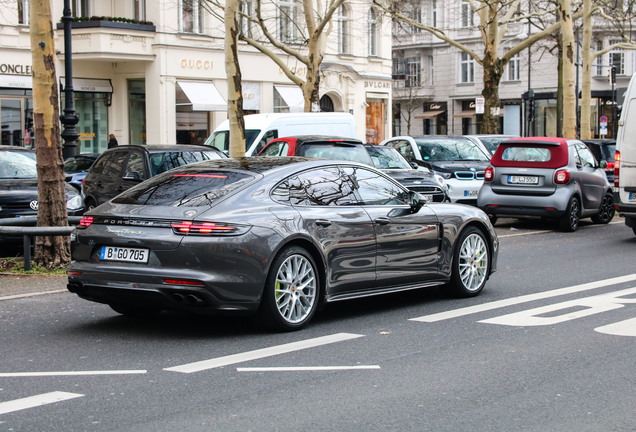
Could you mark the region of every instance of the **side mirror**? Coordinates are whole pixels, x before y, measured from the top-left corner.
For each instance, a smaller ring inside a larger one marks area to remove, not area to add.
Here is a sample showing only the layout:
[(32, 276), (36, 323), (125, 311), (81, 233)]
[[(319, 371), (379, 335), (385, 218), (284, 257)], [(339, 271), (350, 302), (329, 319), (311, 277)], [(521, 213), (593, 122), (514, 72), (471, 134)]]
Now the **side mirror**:
[(608, 164), (606, 160), (601, 160), (599, 163), (599, 168), (602, 168), (603, 169), (607, 168)]
[(124, 175), (123, 180), (136, 181), (141, 182), (142, 180), (140, 173), (136, 171), (130, 171), (132, 172), (127, 172), (125, 176)]
[(409, 163), (412, 168), (414, 169), (418, 169), (419, 165), (414, 161), (412, 161)]
[(408, 201), (412, 211), (414, 213), (418, 212), (422, 207), (425, 203), (425, 200), (418, 193), (413, 191), (409, 191), (408, 197)]

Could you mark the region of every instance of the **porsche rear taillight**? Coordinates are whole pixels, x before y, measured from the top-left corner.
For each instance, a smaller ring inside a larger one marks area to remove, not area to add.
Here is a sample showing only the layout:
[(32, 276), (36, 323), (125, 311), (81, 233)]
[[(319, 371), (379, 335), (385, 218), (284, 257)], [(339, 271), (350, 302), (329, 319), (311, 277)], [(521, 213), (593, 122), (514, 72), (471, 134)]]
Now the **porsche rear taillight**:
[(204, 235), (227, 234), (234, 233), (239, 229), (237, 227), (225, 224), (220, 224), (212, 222), (198, 222), (184, 221), (182, 222), (175, 222), (171, 223), (172, 230), (176, 234), (181, 234), (185, 235), (189, 234)]
[(93, 217), (89, 216), (86, 216), (82, 217), (78, 225), (77, 224), (77, 228), (83, 228), (83, 229), (87, 228), (93, 223), (94, 219)]
[(554, 178), (554, 182), (558, 184), (564, 184), (568, 183), (570, 179), (570, 175), (569, 171), (565, 170), (558, 170), (555, 174)]

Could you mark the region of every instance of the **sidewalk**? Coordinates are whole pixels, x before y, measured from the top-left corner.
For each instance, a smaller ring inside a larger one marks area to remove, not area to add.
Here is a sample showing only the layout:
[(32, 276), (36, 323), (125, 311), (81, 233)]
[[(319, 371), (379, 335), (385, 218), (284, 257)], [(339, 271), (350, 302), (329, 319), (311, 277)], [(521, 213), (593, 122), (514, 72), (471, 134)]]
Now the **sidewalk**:
[(21, 296), (35, 295), (48, 292), (66, 291), (67, 275), (20, 275), (5, 273), (0, 273), (0, 301)]

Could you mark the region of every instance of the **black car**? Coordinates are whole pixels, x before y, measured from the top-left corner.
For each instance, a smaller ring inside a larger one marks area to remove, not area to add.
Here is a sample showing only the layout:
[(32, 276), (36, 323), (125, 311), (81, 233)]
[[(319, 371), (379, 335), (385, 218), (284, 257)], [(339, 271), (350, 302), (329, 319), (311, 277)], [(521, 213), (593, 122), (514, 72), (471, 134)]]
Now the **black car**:
[(213, 147), (198, 145), (123, 145), (106, 150), (102, 153), (89, 170), (83, 182), (82, 191), (88, 209), (94, 208), (144, 180), (176, 167), (196, 162), (229, 157), (221, 151)]
[(445, 182), (443, 178), (428, 168), (409, 164), (403, 156), (394, 148), (386, 146), (382, 146), (367, 144), (365, 147), (370, 155), (374, 167), (387, 174), (399, 182), (410, 190), (417, 192), (424, 197), (427, 201), (438, 202), (445, 202), (449, 200), (447, 195)]
[(443, 286), (456, 296), (477, 296), (496, 267), (498, 252), (498, 238), (485, 213), (478, 208), (441, 203), (427, 204), (416, 194), (373, 167), (354, 162), (293, 157), (252, 157), (223, 159), (182, 166), (141, 183), (86, 214), (75, 231), (71, 263), (67, 270), (69, 290), (88, 300), (109, 304), (116, 312), (144, 316), (164, 309), (206, 313), (256, 314), (266, 324), (281, 330), (295, 330), (306, 326), (321, 304), (410, 289)]
[(607, 165), (604, 170), (609, 181), (612, 185), (614, 181), (615, 155), (616, 151), (616, 140), (610, 139), (588, 139), (580, 141), (586, 144), (594, 156), (597, 162), (606, 161)]
[[(35, 153), (31, 150), (22, 147), (6, 146), (0, 146), (0, 218), (11, 218), (38, 215), (38, 183)], [(66, 182), (66, 207), (69, 216), (81, 216), (84, 211), (84, 202), (78, 190)], [(0, 238), (1, 241), (22, 241), (21, 237)]]
[(91, 153), (89, 154), (78, 154), (65, 159), (64, 164), (64, 171), (67, 182), (79, 190), (81, 190), (82, 183), (89, 169), (98, 158), (99, 154), (95, 153)]

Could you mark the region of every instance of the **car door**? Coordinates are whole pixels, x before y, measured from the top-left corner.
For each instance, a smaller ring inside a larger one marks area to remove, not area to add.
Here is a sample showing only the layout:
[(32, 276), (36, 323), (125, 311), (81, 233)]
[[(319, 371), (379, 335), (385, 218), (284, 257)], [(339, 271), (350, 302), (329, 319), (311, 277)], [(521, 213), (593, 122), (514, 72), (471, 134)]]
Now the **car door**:
[(360, 167), (349, 167), (344, 170), (353, 180), (362, 206), (373, 222), (377, 245), (376, 274), (376, 287), (416, 284), (437, 278), (438, 272), (438, 256), (440, 245), (440, 226), (436, 214), (426, 205), (414, 211), (408, 200), (408, 191), (392, 180), (372, 170)]
[(327, 296), (332, 297), (344, 293), (368, 288), (373, 286), (375, 279), (375, 259), (376, 250), (374, 228), (368, 215), (357, 202), (351, 179), (339, 170), (337, 165), (325, 168), (312, 169), (290, 177), (283, 188), (289, 190), (289, 201), (298, 211), (301, 216), (304, 227), (312, 238), (317, 239), (327, 261), (326, 276), (328, 289)]
[(101, 174), (96, 177), (95, 186), (96, 191), (94, 193), (98, 205), (104, 203), (120, 193), (120, 190), (125, 163), (129, 152), (125, 150), (118, 150), (111, 155), (106, 162), (102, 171)]
[(572, 150), (576, 151), (575, 159), (577, 166), (577, 174), (580, 184), (582, 196), (582, 204), (583, 208), (588, 210), (595, 209), (599, 209), (603, 197), (607, 189), (608, 185), (606, 176), (603, 170), (599, 168), (597, 163), (591, 151), (582, 143), (574, 143)]
[(125, 163), (125, 167), (123, 171), (123, 175), (117, 189), (117, 194), (118, 194), (136, 185), (142, 181), (148, 179), (150, 176), (146, 161), (142, 151), (132, 150), (129, 155)]

